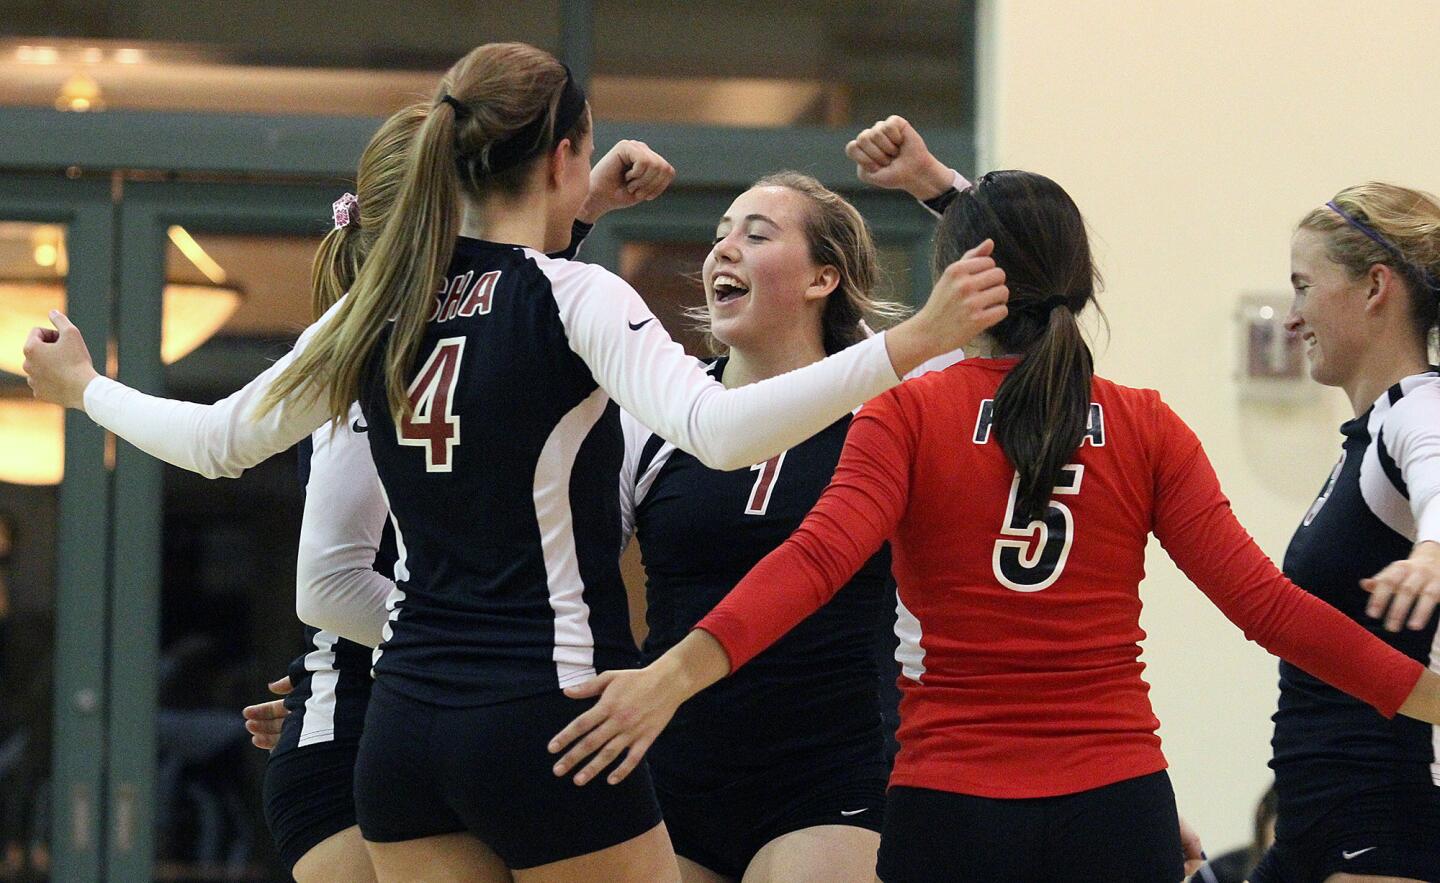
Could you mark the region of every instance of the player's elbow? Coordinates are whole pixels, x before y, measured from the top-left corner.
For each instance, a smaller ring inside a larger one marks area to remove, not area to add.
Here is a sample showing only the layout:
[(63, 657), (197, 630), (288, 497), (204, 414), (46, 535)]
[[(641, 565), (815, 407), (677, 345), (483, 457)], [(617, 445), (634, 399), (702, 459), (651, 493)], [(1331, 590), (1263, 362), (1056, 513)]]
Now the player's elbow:
[(303, 544), (300, 553), (300, 562), (297, 568), (296, 597), (296, 616), (306, 625), (321, 629), (332, 629), (334, 624), (329, 617), (334, 608), (330, 595), (330, 584), (334, 575), (323, 568), (307, 565), (307, 558)]
[(690, 452), (707, 468), (719, 471), (732, 471), (750, 466), (758, 459), (763, 461), (763, 457), (757, 458), (751, 457), (751, 452), (741, 445), (722, 444), (712, 444), (696, 445), (696, 450)]

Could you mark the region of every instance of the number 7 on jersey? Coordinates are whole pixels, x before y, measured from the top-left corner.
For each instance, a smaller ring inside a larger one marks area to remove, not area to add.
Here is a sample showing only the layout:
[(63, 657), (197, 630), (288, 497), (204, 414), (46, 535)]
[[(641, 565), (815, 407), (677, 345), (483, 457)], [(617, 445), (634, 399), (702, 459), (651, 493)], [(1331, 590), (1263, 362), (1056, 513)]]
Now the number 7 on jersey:
[(412, 416), (402, 420), (396, 428), (398, 444), (424, 447), (427, 472), (450, 472), (452, 468), (453, 448), (460, 443), (460, 417), (454, 413), (454, 392), (458, 379), (466, 337), (460, 336), (440, 339), (407, 390)]

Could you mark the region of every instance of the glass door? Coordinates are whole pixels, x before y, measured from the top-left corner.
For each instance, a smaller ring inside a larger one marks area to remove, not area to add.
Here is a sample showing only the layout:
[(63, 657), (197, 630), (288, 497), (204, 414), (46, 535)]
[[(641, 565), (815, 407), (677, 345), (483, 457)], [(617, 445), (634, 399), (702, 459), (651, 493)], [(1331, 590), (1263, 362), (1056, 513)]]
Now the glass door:
[(103, 362), (111, 334), (110, 307), (113, 207), (109, 180), (73, 180), (56, 176), (0, 176), (0, 879), (88, 881), (101, 880), (104, 719), (108, 699), (105, 680), (108, 541), (105, 528), (112, 493), (104, 433), (82, 416), (34, 400), (20, 373), (22, 341), (33, 325), (48, 325), (48, 310), (63, 309), (86, 330), (92, 353)]
[[(266, 755), (251, 746), (240, 715), (242, 706), (269, 698), (264, 689), (302, 649), (302, 632), (294, 611), (295, 554), (302, 503), (293, 451), (279, 455), (234, 479), (210, 480), (161, 463), (122, 443), (117, 451), (110, 680), (110, 838), (106, 847), (110, 880), (284, 879), (262, 818), (261, 784)], [(119, 378), (148, 393), (207, 403), (232, 393), (286, 351), (310, 319), (310, 268), (339, 188), (300, 184), (223, 184), (174, 182), (128, 182), (119, 205)]]

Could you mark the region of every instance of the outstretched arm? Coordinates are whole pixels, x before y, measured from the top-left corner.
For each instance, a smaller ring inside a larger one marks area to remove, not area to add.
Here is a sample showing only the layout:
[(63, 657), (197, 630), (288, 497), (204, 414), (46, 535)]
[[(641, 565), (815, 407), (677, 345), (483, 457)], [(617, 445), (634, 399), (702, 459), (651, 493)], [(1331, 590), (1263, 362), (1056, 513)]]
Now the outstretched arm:
[[(1398, 713), (1435, 714), (1428, 702), (1435, 685), (1421, 676), (1423, 666), (1386, 644), (1326, 602), (1292, 584), (1261, 551), (1235, 517), (1196, 435), (1168, 407), (1156, 400), (1155, 423), (1162, 428), (1153, 452), (1156, 509), (1152, 530), (1181, 570), (1249, 639), (1327, 683), (1366, 702), (1388, 717)], [(1414, 697), (1423, 701), (1402, 709)]]
[(92, 420), (151, 456), (209, 478), (232, 477), (299, 442), (324, 423), (328, 417), (324, 399), (314, 392), (281, 404), (258, 420), (253, 417), (254, 409), (274, 381), (339, 307), (339, 303), (303, 333), (293, 349), (234, 394), (208, 406), (147, 395), (96, 373), (81, 332), (62, 313), (51, 313), (56, 330), (34, 329), (25, 346), (25, 369), (35, 397), (85, 411)]
[(957, 348), (1006, 316), (1004, 273), (989, 256), (994, 244), (986, 240), (944, 271), (923, 308), (901, 324), (813, 364), (745, 387), (726, 390), (671, 338), (628, 284), (601, 269), (573, 263), (546, 267), (569, 342), (601, 386), (617, 403), (656, 433), (715, 469), (730, 470), (761, 462), (815, 434), (862, 403), (899, 383), (901, 376), (931, 358)]

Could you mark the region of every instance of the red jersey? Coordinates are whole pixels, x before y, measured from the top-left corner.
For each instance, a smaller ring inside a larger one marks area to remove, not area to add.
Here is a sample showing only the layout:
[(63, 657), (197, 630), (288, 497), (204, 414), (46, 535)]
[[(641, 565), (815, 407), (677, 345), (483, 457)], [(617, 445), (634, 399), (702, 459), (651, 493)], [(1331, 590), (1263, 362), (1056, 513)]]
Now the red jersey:
[(1150, 390), (1132, 389), (1095, 377), (1087, 436), (1063, 472), (1043, 521), (1015, 514), (1015, 471), (992, 436), (992, 397), (1015, 359), (973, 359), (905, 383), (867, 404), (853, 421), (833, 481), (794, 535), (761, 562), (698, 626), (716, 636), (737, 668), (825, 603), (888, 538), (901, 608), (901, 746), (891, 783), (997, 798), (1044, 797), (1087, 790), (1165, 768), (1140, 656), (1139, 596), (1147, 537), (1153, 532), (1182, 571), (1252, 640), (1392, 717), (1422, 673), (1421, 665), (1376, 639), (1342, 613), (1287, 581), (1236, 520), (1195, 434)]

